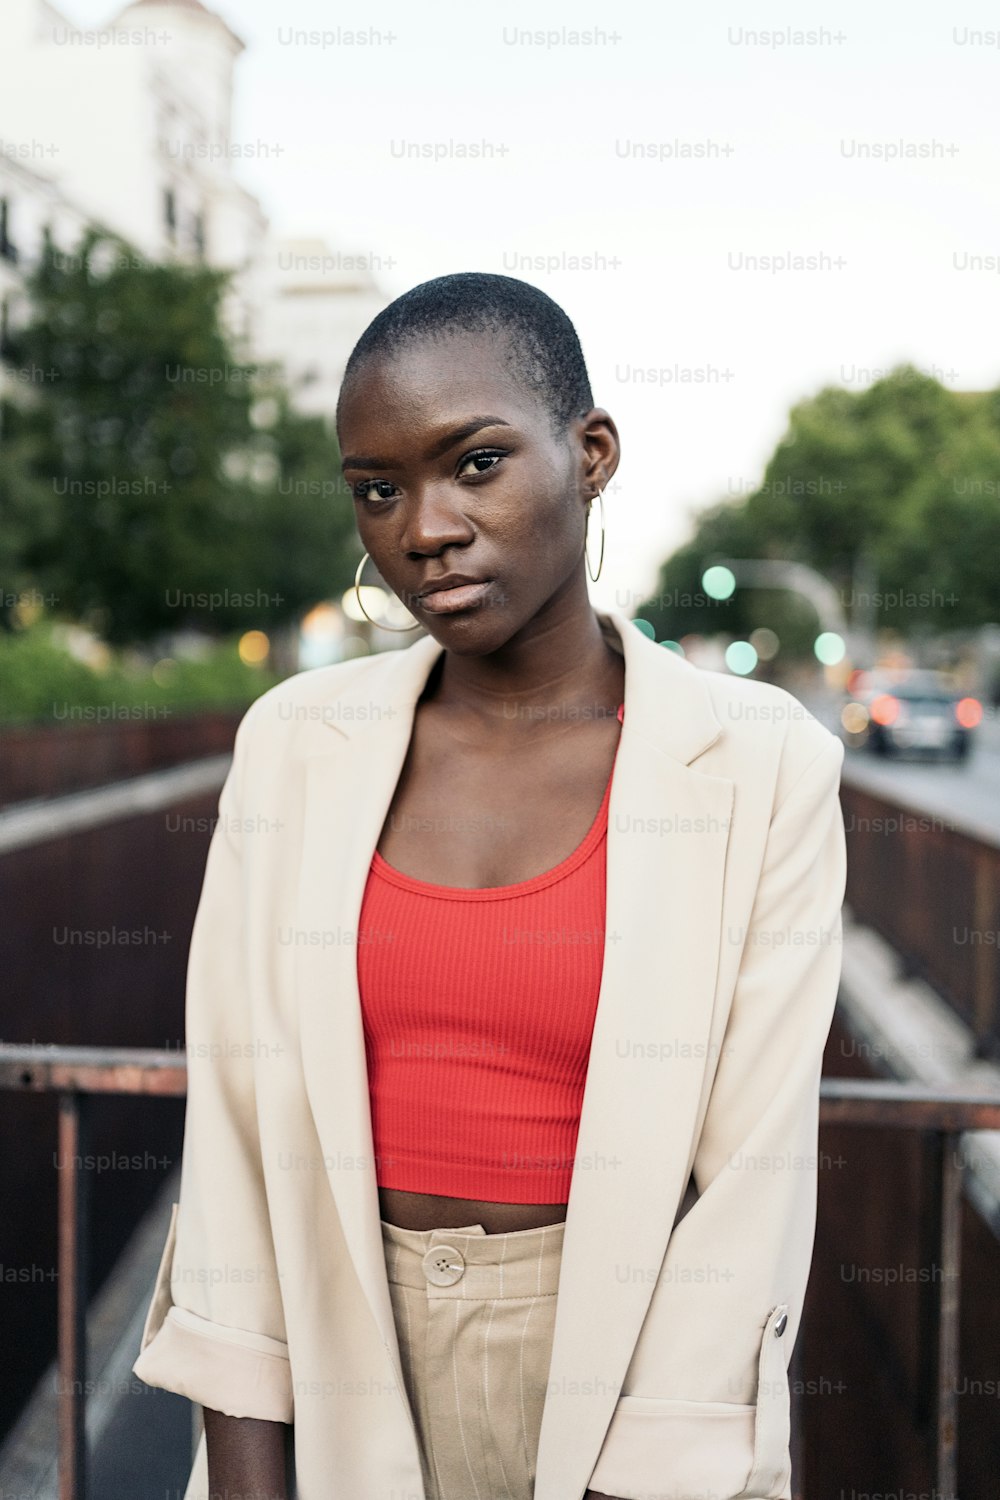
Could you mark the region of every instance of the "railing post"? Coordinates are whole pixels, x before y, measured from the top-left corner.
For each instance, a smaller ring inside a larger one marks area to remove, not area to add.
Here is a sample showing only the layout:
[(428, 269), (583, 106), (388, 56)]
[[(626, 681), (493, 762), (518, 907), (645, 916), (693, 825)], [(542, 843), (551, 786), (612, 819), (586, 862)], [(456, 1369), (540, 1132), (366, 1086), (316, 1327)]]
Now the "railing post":
[[(971, 1008), (977, 1055), (981, 1057), (995, 1055), (1000, 1034), (997, 1015), (998, 961), (995, 946), (982, 943), (972, 948)], [(973, 921), (978, 932), (986, 932), (995, 928), (998, 903), (996, 861), (987, 847), (979, 846), (975, 852), (973, 867)]]
[(88, 1285), (89, 1199), (89, 1175), (80, 1169), (89, 1137), (89, 1099), (76, 1090), (63, 1090), (59, 1095), (58, 1229), (58, 1420), (59, 1438), (58, 1477), (59, 1500), (85, 1500), (87, 1488), (86, 1416), (86, 1318)]
[(917, 1363), (913, 1413), (915, 1426), (930, 1447), (931, 1434), (936, 1444), (940, 1339), (940, 1294), (943, 1271), (940, 1259), (943, 1231), (941, 1186), (944, 1146), (943, 1134), (939, 1129), (927, 1128), (917, 1134), (920, 1147), (919, 1212), (917, 1227), (917, 1258), (919, 1266), (930, 1268), (928, 1278), (920, 1283), (917, 1292)]
[(957, 1385), (959, 1354), (960, 1316), (962, 1170), (959, 1154), (960, 1138), (959, 1132), (943, 1132), (940, 1175), (941, 1221), (939, 1305), (937, 1359), (937, 1444), (936, 1465), (938, 1489), (944, 1500), (957, 1500)]
[(802, 1458), (803, 1454), (802, 1433), (802, 1395), (803, 1341), (805, 1330), (805, 1317), (804, 1312), (792, 1353), (789, 1369), (790, 1391), (790, 1454), (792, 1478), (792, 1500), (803, 1500), (803, 1489)]

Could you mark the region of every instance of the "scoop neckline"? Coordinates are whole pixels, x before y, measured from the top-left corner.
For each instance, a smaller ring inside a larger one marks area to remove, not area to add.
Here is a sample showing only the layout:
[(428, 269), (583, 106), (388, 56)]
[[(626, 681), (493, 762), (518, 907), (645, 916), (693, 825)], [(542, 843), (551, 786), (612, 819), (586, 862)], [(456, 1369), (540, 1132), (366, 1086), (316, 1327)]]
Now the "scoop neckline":
[[(458, 887), (429, 882), (410, 876), (390, 865), (376, 849), (373, 854), (371, 870), (389, 883), (406, 890), (444, 899), (471, 900), (503, 899), (531, 894), (568, 876), (590, 856), (606, 833), (607, 815), (618, 750), (616, 745), (615, 756), (601, 802), (591, 826), (578, 846), (555, 866), (523, 881), (494, 887)], [(623, 723), (623, 705), (619, 705), (618, 720)]]

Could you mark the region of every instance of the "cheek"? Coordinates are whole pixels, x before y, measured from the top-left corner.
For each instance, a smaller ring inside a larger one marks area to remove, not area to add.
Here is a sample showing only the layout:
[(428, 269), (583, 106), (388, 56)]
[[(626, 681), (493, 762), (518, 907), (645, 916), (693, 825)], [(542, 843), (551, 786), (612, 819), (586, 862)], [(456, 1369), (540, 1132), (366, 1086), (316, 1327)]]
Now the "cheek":
[(493, 535), (513, 546), (545, 547), (546, 551), (576, 549), (582, 532), (583, 514), (575, 494), (569, 491), (566, 476), (554, 467), (534, 464), (512, 471), (507, 483), (497, 488), (496, 503), (489, 506), (489, 528)]

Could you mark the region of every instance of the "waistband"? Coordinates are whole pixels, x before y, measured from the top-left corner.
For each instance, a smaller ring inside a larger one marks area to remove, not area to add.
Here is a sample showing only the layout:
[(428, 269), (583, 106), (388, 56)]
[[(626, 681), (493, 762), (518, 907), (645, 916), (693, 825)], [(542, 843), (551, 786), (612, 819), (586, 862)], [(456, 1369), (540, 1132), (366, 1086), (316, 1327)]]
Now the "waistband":
[(431, 1297), (470, 1300), (532, 1297), (557, 1293), (565, 1226), (565, 1222), (501, 1234), (487, 1235), (482, 1225), (419, 1231), (407, 1229), (381, 1221), (388, 1281), (425, 1291)]

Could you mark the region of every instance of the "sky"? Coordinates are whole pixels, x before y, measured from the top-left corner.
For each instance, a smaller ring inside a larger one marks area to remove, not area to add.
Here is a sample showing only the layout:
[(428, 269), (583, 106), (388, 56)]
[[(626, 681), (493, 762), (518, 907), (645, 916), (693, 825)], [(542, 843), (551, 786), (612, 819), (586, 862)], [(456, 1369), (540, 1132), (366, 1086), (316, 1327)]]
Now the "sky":
[[(260, 198), (277, 234), (324, 237), (337, 250), (373, 256), (380, 285), (390, 297), (429, 277), (470, 268), (521, 276), (559, 300), (580, 333), (596, 402), (613, 415), (622, 439), (622, 465), (606, 499), (606, 557), (593, 602), (631, 610), (652, 587), (661, 558), (688, 537), (698, 508), (752, 489), (785, 429), (789, 407), (831, 383), (859, 390), (900, 361), (909, 360), (957, 390), (1000, 384), (1000, 353), (994, 336), (1000, 284), (1000, 118), (1000, 11), (981, 0), (948, 8), (851, 1), (833, 6), (641, 5), (474, 8), (454, 3), (331, 6), (324, 0), (219, 0), (214, 7), (248, 46), (237, 67), (233, 141), (256, 145), (238, 176)], [(69, 0), (64, 10), (82, 26), (106, 22), (110, 8), (96, 0)], [(591, 557), (600, 550), (593, 507)]]

